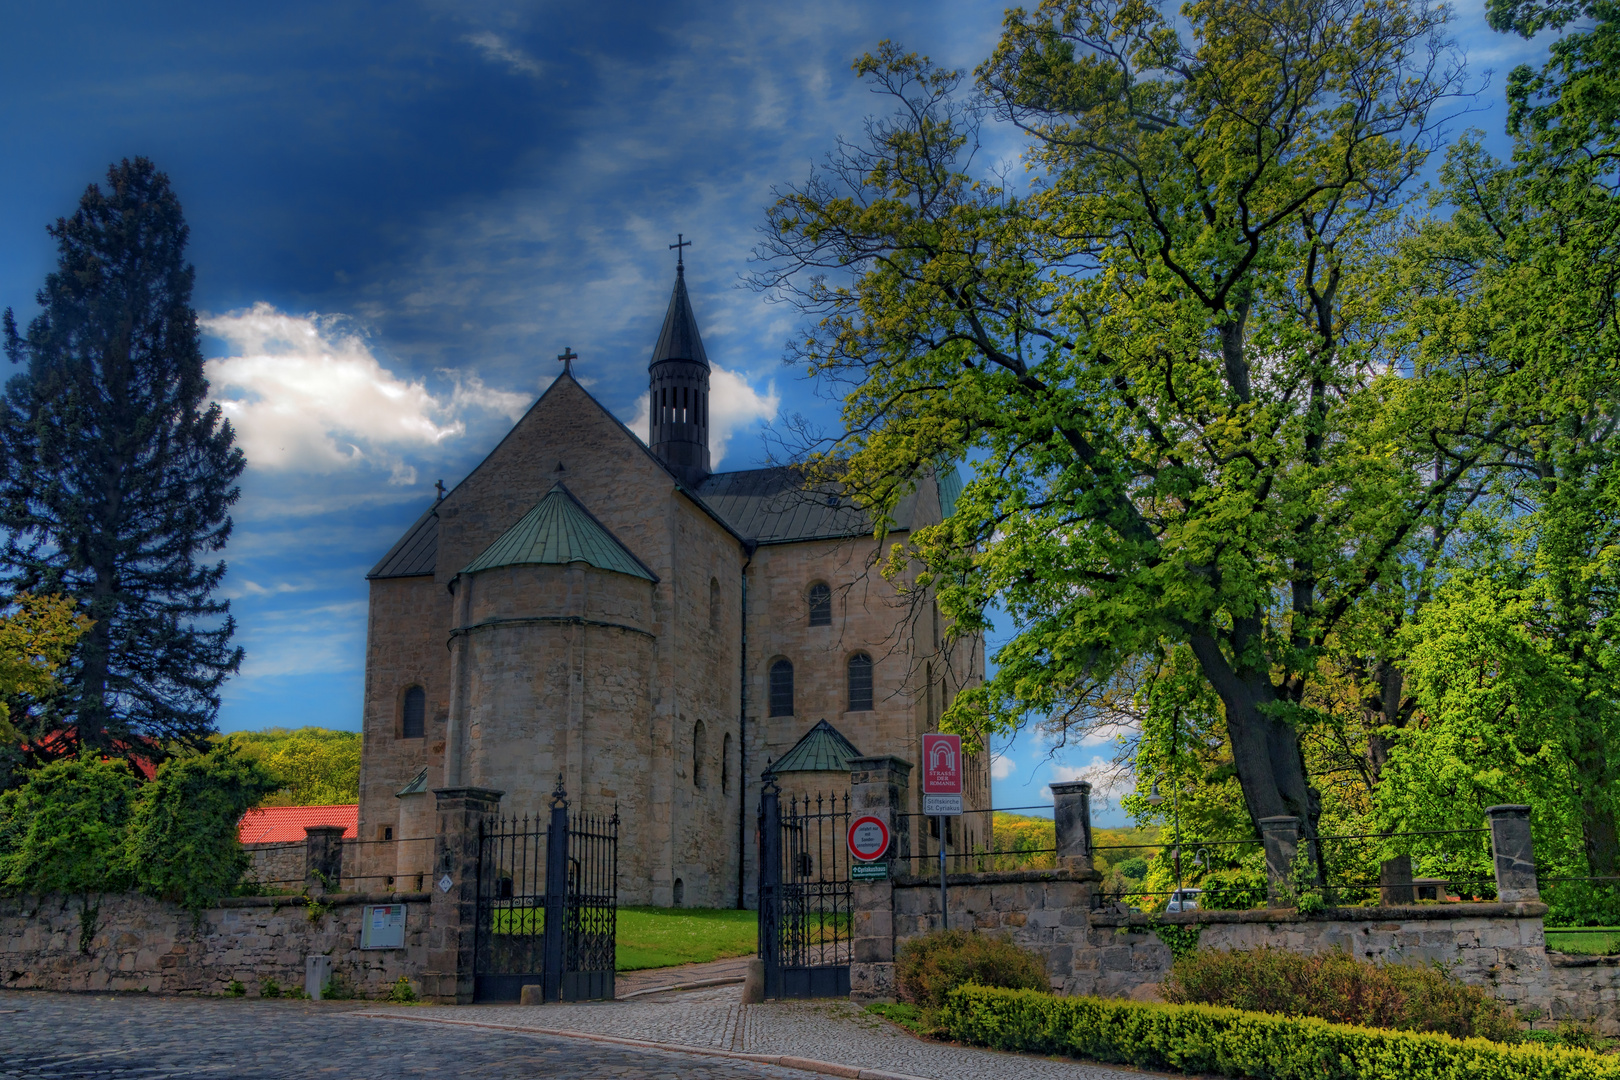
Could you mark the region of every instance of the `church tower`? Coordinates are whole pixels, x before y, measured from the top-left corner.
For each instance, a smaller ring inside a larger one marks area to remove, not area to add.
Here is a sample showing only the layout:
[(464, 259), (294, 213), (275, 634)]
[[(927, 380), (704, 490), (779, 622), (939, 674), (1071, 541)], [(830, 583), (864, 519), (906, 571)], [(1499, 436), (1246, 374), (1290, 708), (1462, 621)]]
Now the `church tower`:
[(650, 449), (686, 484), (695, 485), (710, 473), (709, 428), (709, 368), (684, 281), (684, 262), (678, 258), (677, 275), (665, 319), (650, 362)]

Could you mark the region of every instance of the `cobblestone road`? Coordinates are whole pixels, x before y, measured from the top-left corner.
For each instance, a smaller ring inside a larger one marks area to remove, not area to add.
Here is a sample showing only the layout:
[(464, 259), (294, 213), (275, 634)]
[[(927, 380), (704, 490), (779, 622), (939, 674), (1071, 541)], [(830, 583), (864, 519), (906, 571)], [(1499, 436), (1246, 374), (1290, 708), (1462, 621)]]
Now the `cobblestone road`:
[(37, 1080), (100, 1077), (150, 1080), (184, 1077), (260, 1080), (330, 1076), (348, 1080), (395, 1080), (400, 1077), (471, 1078), (490, 1080), (810, 1080), (813, 1074), (771, 1066), (469, 1027), (394, 1022), (358, 1017), (354, 1007), (341, 1003), (269, 1002), (134, 995), (79, 995), (0, 991), (0, 1078)]
[(933, 1080), (1139, 1080), (1158, 1075), (1095, 1064), (1011, 1054), (921, 1041), (844, 1000), (777, 1002), (743, 1006), (739, 986), (725, 986), (610, 1002), (531, 1006), (501, 1005), (448, 1007), (372, 1008), (371, 1015), (391, 1015), (415, 1022), (477, 1023), (497, 1028), (579, 1032), (710, 1050), (803, 1058)]

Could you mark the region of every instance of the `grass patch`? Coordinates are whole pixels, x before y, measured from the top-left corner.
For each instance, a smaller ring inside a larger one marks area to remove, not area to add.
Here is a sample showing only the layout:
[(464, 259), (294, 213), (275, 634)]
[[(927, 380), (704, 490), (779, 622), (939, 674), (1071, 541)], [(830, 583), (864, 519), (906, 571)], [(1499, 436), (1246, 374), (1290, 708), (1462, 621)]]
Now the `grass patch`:
[(617, 971), (628, 971), (704, 962), (753, 954), (757, 947), (757, 912), (747, 910), (682, 908), (622, 907), (617, 912)]
[(1568, 954), (1591, 955), (1608, 955), (1620, 953), (1620, 927), (1584, 927), (1576, 931), (1557, 928), (1547, 928), (1545, 937), (1548, 949)]
[(928, 1037), (938, 1033), (933, 1010), (926, 1010), (916, 1004), (902, 1003), (872, 1003), (865, 1006), (865, 1011), (888, 1020), (921, 1037)]

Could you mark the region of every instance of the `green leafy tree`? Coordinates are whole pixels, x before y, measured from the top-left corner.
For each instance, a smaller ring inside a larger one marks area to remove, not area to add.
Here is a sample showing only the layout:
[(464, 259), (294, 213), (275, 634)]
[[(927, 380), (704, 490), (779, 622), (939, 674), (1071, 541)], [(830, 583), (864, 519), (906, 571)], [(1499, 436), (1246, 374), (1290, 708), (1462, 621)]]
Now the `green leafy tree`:
[(80, 744), (105, 752), (161, 753), (164, 746), (201, 746), (216, 718), (221, 683), (241, 664), (228, 602), (212, 595), (225, 573), (225, 563), (199, 560), (226, 545), (244, 459), (217, 405), (208, 403), (196, 318), (190, 302), (194, 273), (183, 257), (189, 231), (168, 178), (142, 157), (110, 167), (106, 187), (89, 186), (73, 216), (48, 228), (58, 244), (58, 264), (38, 296), (42, 310), (21, 335), (9, 308), (3, 321), (7, 355), (24, 370), (9, 381), (0, 413), (0, 524), (7, 532), (0, 563), (16, 590), (66, 594), (93, 623), (59, 673), (60, 689), (31, 710), (24, 733), (32, 738), (57, 730), (63, 753)]
[[(48, 694), (54, 685), (54, 671), (68, 659), (75, 644), (89, 627), (89, 620), (77, 614), (72, 599), (52, 596), (35, 596), (24, 593), (14, 597), (10, 612), (0, 617), (0, 699), (36, 699)], [(0, 700), (0, 746), (21, 742), (21, 734), (12, 722), (8, 701)]]
[(1019, 631), (999, 655), (996, 679), (959, 696), (944, 721), (959, 730), (1010, 729), (1032, 714), (1062, 724), (1110, 718), (1109, 695), (1120, 677), (1184, 649), (1214, 696), (1247, 818), (1296, 815), (1313, 828), (1321, 809), (1301, 750), (1308, 689), (1332, 640), (1371, 625), (1379, 587), (1403, 590), (1404, 558), (1455, 512), (1459, 489), (1500, 420), (1473, 409), (1467, 370), (1414, 380), (1381, 341), (1391, 314), (1381, 284), (1383, 241), (1436, 141), (1430, 116), (1462, 79), (1444, 47), (1444, 8), (1378, 0), (1321, 0), (1289, 5), (1216, 0), (1188, 4), (1182, 20), (1152, 4), (1049, 0), (1035, 11), (1011, 10), (995, 53), (976, 72), (983, 103), (1025, 135), (1035, 175), (1024, 194), (973, 168), (978, 112), (958, 95), (961, 77), (888, 45), (856, 64), (898, 107), (771, 210), (760, 280), (816, 317), (800, 349), (810, 371), (844, 387), (847, 437), (826, 455), (865, 501), (886, 511), (905, 493), (903, 481), (944, 456), (980, 463), (950, 522), (917, 532), (887, 568), (899, 578), (920, 558), (915, 588), (936, 591), (956, 633), (983, 630), (992, 601), (1006, 605)]
[(81, 929), (79, 947), (86, 954), (97, 929), (101, 894), (125, 890), (130, 883), (122, 856), (127, 828), (138, 784), (125, 762), (84, 756), (59, 760), (30, 773), (25, 784), (0, 794), (0, 890), (10, 893), (59, 894), (79, 897)]
[(238, 732), (225, 737), (228, 744), (239, 749), (243, 756), (257, 761), (276, 777), (280, 786), (257, 805), (264, 806), (293, 805), (334, 805), (358, 802), (362, 736), (358, 733), (306, 727), (290, 731), (279, 728), (256, 732)]
[(237, 837), (241, 816), (279, 783), (263, 766), (226, 746), (195, 756), (172, 759), (162, 764), (152, 782), (145, 786), (133, 813), (123, 856), (128, 875), (141, 890), (157, 898), (172, 900), (198, 912), (233, 891), (250, 862)]

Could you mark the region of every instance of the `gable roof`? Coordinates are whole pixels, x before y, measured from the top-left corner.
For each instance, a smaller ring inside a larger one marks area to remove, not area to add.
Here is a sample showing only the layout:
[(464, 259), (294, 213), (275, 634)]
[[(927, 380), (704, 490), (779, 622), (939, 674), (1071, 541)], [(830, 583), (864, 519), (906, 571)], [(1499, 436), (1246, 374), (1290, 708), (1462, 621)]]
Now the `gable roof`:
[(367, 579), (431, 576), (435, 573), (439, 522), (436, 501), (407, 531), (366, 575)]
[(343, 838), (356, 838), (358, 834), (358, 804), (343, 805), (265, 807), (246, 811), (239, 824), (239, 841), (244, 844), (304, 841), (306, 826), (344, 826)]
[(666, 315), (649, 364), (649, 368), (667, 360), (695, 361), (707, 368), (708, 363), (684, 281), (684, 267), (679, 267)]
[(776, 762), (768, 767), (771, 773), (801, 772), (848, 771), (850, 759), (862, 756), (857, 748), (841, 733), (823, 718)]
[[(697, 485), (697, 495), (736, 531), (759, 545), (869, 535), (874, 531), (871, 516), (859, 507), (836, 485), (807, 487), (802, 470), (792, 466), (712, 474)], [(916, 493), (904, 495), (895, 508), (893, 530), (910, 530), (916, 511)]]
[(576, 499), (560, 480), (535, 506), (462, 571), (469, 574), (484, 570), (517, 565), (564, 565), (575, 562), (584, 562), (597, 568), (657, 582), (658, 578)]

